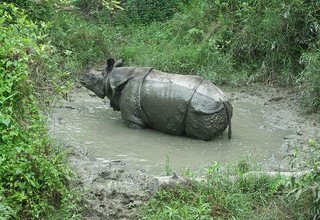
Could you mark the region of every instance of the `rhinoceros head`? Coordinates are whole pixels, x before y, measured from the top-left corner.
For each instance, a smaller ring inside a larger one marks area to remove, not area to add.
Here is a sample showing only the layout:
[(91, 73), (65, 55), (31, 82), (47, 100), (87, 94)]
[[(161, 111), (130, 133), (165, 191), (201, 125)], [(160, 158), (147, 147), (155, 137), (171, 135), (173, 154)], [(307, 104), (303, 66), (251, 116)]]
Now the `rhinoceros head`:
[(98, 97), (103, 98), (106, 96), (110, 99), (110, 104), (115, 110), (119, 110), (116, 103), (115, 104), (116, 100), (113, 100), (113, 96), (114, 97), (116, 92), (114, 86), (110, 84), (110, 81), (108, 80), (108, 76), (112, 71), (115, 67), (119, 67), (123, 66), (124, 63), (122, 59), (116, 62), (113, 58), (109, 58), (107, 61), (107, 65), (103, 71), (99, 72), (92, 70), (86, 73), (82, 76), (80, 81), (83, 86), (90, 90), (94, 92)]
[(80, 81), (83, 86), (90, 90), (94, 92), (98, 97), (103, 98), (106, 96), (105, 91), (105, 76), (95, 71), (89, 71), (82, 76), (81, 81)]

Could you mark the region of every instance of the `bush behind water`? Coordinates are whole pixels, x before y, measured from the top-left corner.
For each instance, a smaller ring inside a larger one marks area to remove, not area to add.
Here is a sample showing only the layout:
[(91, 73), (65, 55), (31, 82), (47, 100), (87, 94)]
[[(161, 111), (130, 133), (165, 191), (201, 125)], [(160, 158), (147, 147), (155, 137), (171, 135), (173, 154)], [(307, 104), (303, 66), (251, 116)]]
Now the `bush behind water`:
[(177, 8), (178, 4), (181, 1), (175, 0), (127, 0), (125, 9), (126, 13), (129, 17), (134, 18), (134, 16), (139, 16), (135, 19), (137, 19), (142, 23), (149, 23), (154, 22), (165, 21), (171, 19), (173, 15), (177, 12)]
[(315, 110), (320, 103), (318, 97), (320, 97), (319, 86), (319, 74), (316, 70), (319, 65), (319, 52), (320, 18), (319, 14), (320, 8), (320, 2), (312, 0), (310, 1), (301, 0), (295, 1), (265, 1), (248, 0), (244, 1), (222, 1), (219, 3), (211, 1), (211, 7), (206, 13), (213, 14), (211, 21), (223, 25), (217, 29), (217, 33), (213, 34), (218, 40), (217, 46), (225, 53), (230, 54), (234, 63), (234, 67), (239, 70), (247, 69), (251, 80), (288, 86), (297, 86), (304, 85), (303, 89), (306, 95), (305, 99), (307, 108)]
[(71, 14), (68, 12), (60, 12), (53, 17), (54, 19), (51, 30), (51, 38), (52, 42), (65, 59), (62, 62), (62, 68), (65, 68), (70, 71), (76, 72), (75, 70), (83, 69), (87, 65), (96, 62), (96, 63), (109, 56), (112, 44), (110, 35), (115, 35), (109, 31), (110, 29), (108, 26), (95, 24), (95, 25), (84, 19), (81, 15)]
[[(319, 104), (319, 82), (317, 69), (319, 62), (318, 56), (319, 52), (320, 17), (320, 2), (315, 0), (279, 1), (269, 1), (247, 0), (237, 1), (223, 0), (219, 1), (211, 0), (202, 1), (194, 0), (185, 3), (179, 2), (179, 8), (171, 19), (160, 24), (152, 23), (144, 28), (137, 24), (130, 27), (130, 23), (124, 22), (124, 29), (132, 30), (131, 27), (136, 27), (135, 31), (124, 30), (124, 33), (129, 33), (127, 44), (121, 46), (122, 56), (139, 64), (148, 64), (171, 72), (199, 74), (220, 82), (233, 83), (250, 83), (255, 82), (275, 84), (282, 86), (295, 86), (301, 88), (305, 91), (305, 105), (308, 109), (317, 111)], [(158, 30), (154, 29), (158, 24)]]
[(25, 13), (28, 14), (29, 18), (34, 21), (48, 21), (51, 19), (51, 15), (55, 13), (58, 9), (57, 8), (58, 5), (61, 6), (68, 4), (69, 0), (40, 0), (42, 1), (34, 0), (36, 1), (28, 0), (4, 0), (1, 2), (5, 2), (14, 4), (20, 8), (24, 9)]
[[(304, 92), (301, 98), (302, 103), (306, 110), (310, 112), (314, 112), (319, 111), (320, 107), (320, 51), (320, 46), (319, 46), (314, 50), (316, 51), (308, 52), (304, 53), (301, 58), (301, 62), (305, 65), (305, 69), (302, 71), (299, 83), (301, 83), (303, 88)], [(318, 46), (320, 44), (320, 40), (319, 39), (318, 44)]]
[(80, 11), (94, 20), (99, 21), (106, 21), (110, 20), (113, 22), (118, 21), (132, 23), (142, 23), (146, 24), (157, 21), (165, 21), (170, 19), (177, 12), (178, 8), (178, 4), (184, 0), (128, 0), (120, 2), (121, 1), (99, 0), (74, 0), (74, 5), (80, 9)]

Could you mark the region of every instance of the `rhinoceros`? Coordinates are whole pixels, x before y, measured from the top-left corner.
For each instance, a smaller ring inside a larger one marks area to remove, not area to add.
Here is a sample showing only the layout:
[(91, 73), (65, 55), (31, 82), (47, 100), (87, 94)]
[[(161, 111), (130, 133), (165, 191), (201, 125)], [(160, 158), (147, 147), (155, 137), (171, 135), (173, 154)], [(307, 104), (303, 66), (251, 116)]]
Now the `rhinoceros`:
[(233, 110), (231, 103), (223, 92), (219, 88), (209, 81), (200, 76), (172, 74), (167, 73), (146, 67), (123, 67), (123, 60), (116, 61), (112, 58), (109, 58), (105, 69), (100, 73), (87, 72), (81, 79), (82, 85), (95, 93), (98, 97), (103, 98), (107, 96), (110, 101), (110, 106), (116, 111), (120, 111), (123, 120), (128, 127), (136, 129), (149, 127), (168, 134), (175, 135), (184, 135), (205, 140), (210, 140), (223, 132), (228, 126), (228, 138), (231, 139), (231, 121)]

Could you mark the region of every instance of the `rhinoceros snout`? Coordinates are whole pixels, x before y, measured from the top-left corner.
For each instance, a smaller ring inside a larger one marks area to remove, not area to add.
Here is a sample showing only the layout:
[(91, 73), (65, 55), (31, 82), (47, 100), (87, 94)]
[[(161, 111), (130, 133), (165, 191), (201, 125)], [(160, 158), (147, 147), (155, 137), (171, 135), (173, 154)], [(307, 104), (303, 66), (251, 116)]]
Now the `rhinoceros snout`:
[(103, 75), (101, 74), (94, 73), (88, 72), (90, 73), (86, 73), (79, 78), (80, 79), (80, 83), (86, 88), (94, 92), (98, 97), (103, 98), (106, 96), (104, 87), (105, 83), (105, 80)]
[(87, 87), (92, 87), (89, 85), (93, 85), (96, 84), (96, 80), (97, 82), (95, 75), (88, 73), (86, 73), (81, 76), (79, 78), (80, 83), (85, 87), (89, 89), (92, 89)]

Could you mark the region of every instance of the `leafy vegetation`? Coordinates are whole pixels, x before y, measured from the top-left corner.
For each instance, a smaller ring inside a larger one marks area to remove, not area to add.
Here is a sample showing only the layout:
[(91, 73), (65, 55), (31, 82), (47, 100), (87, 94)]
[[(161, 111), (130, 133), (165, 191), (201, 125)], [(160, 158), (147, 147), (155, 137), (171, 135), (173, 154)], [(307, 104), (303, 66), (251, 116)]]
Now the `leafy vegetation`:
[[(46, 41), (45, 28), (32, 22), (24, 12), (11, 4), (1, 3), (0, 8), (0, 82), (0, 205), (0, 219), (20, 218), (27, 219), (37, 219), (53, 214), (53, 210), (60, 209), (68, 219), (74, 217), (73, 206), (70, 202), (74, 200), (68, 185), (72, 174), (66, 166), (64, 154), (57, 151), (52, 145), (46, 131), (45, 122), (40, 112), (35, 91), (40, 83), (45, 86), (43, 82), (52, 80), (52, 76), (53, 62), (46, 63), (52, 54), (53, 47)], [(52, 90), (57, 90), (58, 86), (51, 83)], [(55, 72), (55, 77), (61, 78), (62, 74)]]
[(63, 59), (60, 64), (65, 70), (70, 71), (74, 73), (78, 70), (84, 69), (88, 65), (93, 63), (101, 61), (110, 55), (110, 46), (112, 42), (109, 36), (110, 32), (109, 29), (101, 25), (92, 25), (91, 23), (84, 20), (80, 17), (76, 15), (70, 14), (67, 12), (62, 12), (52, 17), (55, 21), (50, 30), (51, 34), (51, 39), (57, 49), (62, 55)]
[(253, 168), (248, 162), (244, 161), (240, 162), (238, 166), (232, 167), (216, 163), (209, 167), (205, 179), (201, 181), (192, 180), (188, 186), (181, 186), (164, 188), (158, 192), (154, 198), (147, 202), (141, 211), (140, 219), (260, 219), (318, 219), (320, 216), (320, 177), (319, 169), (320, 161), (318, 157), (320, 152), (320, 145), (310, 139), (309, 146), (311, 150), (307, 163), (302, 165), (300, 158), (297, 161), (297, 155), (293, 156), (291, 161), (291, 165), (310, 169), (310, 172), (300, 178), (276, 176), (273, 177), (261, 174), (257, 175), (248, 175), (248, 172)]
[(116, 14), (114, 18), (115, 21), (120, 21), (120, 24), (127, 22), (127, 24), (134, 23), (145, 24), (149, 24), (153, 22), (161, 22), (166, 21), (171, 19), (175, 13), (179, 11), (179, 4), (187, 1), (177, 0), (127, 0), (123, 6), (124, 10)]
[(11, 3), (20, 8), (24, 9), (25, 12), (31, 20), (36, 21), (50, 21), (51, 17), (51, 15), (55, 13), (57, 9), (57, 6), (62, 6), (67, 4), (69, 0), (54, 0), (34, 1), (14, 0), (6, 0), (2, 2), (4, 2)]

